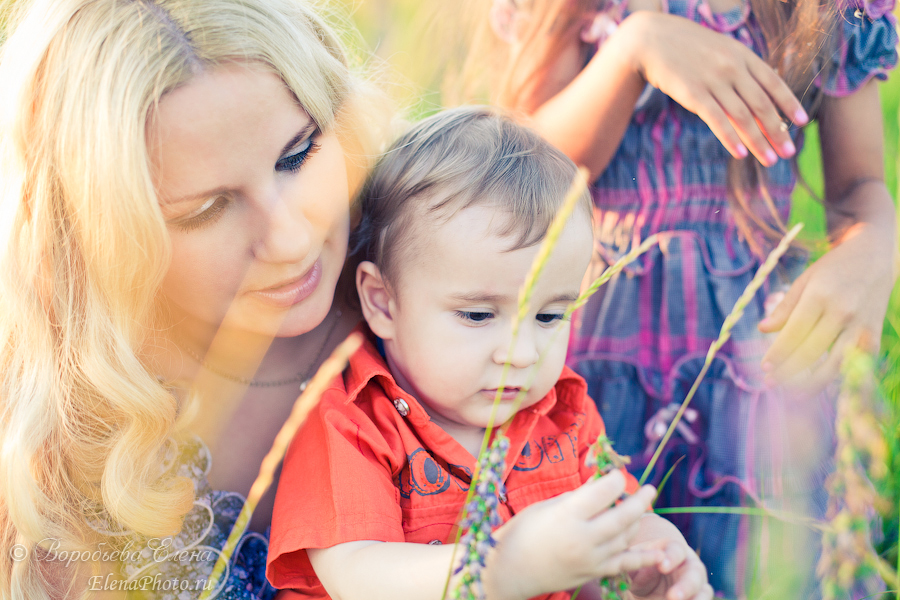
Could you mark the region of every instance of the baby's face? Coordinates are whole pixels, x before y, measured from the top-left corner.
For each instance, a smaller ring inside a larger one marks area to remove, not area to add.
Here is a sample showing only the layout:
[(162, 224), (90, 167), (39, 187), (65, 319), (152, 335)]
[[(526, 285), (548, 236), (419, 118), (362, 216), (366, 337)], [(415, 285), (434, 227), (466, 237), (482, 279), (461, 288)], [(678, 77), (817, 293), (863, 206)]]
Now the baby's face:
[[(549, 392), (561, 373), (564, 364), (570, 324), (561, 320), (568, 304), (575, 300), (590, 260), (592, 240), (589, 218), (582, 209), (574, 212), (534, 289), (529, 311), (521, 323), (515, 344), (511, 348), (513, 320), (518, 308), (518, 294), (540, 245), (507, 252), (515, 238), (496, 235), (507, 217), (491, 207), (475, 206), (463, 210), (414, 242), (415, 252), (405, 253), (397, 269), (391, 339), (385, 340), (389, 365), (400, 386), (417, 398), (437, 424), (447, 427), (469, 426), (480, 429), (487, 425), (505, 361), (511, 362), (496, 423), (502, 423), (512, 416), (513, 397), (535, 376), (521, 407), (533, 405)], [(536, 376), (532, 373), (541, 356), (546, 354)]]

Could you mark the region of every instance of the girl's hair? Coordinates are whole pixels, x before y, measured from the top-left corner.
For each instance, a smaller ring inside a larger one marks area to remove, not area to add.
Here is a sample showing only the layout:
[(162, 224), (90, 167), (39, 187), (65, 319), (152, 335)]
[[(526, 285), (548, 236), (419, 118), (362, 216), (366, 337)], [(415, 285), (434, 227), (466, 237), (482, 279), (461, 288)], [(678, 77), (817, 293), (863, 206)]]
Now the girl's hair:
[[(361, 222), (352, 236), (351, 247), (355, 259), (373, 261), (389, 283), (396, 284), (400, 277), (402, 260), (409, 255), (435, 222), (445, 221), (461, 210), (473, 206), (490, 206), (509, 216), (496, 231), (498, 235), (511, 238), (510, 251), (535, 245), (542, 240), (574, 181), (578, 169), (571, 160), (536, 133), (497, 109), (481, 106), (446, 110), (419, 122), (393, 144), (376, 165), (360, 196)], [(589, 220), (592, 213), (590, 194), (584, 188), (580, 206)]]
[(173, 393), (142, 364), (139, 353), (148, 336), (159, 329), (158, 290), (170, 261), (169, 243), (148, 164), (147, 127), (161, 98), (201, 72), (235, 60), (259, 64), (280, 76), (313, 120), (324, 130), (334, 129), (358, 151), (366, 147), (359, 110), (362, 86), (350, 71), (339, 39), (307, 3), (299, 0), (34, 0), (14, 16), (0, 65), (0, 241), (0, 414), (0, 539), (5, 550), (22, 544), (28, 558), (14, 561), (6, 550), (0, 554), (0, 595), (4, 597), (39, 599), (74, 585), (74, 568), (50, 576), (39, 560), (52, 539), (64, 550), (96, 548), (102, 538), (89, 523), (92, 515), (102, 515), (118, 527), (152, 537), (176, 533), (194, 498), (191, 482), (164, 471), (165, 456), (171, 455), (179, 405)]
[[(507, 0), (528, 16), (517, 23), (520, 53), (512, 55), (509, 44), (502, 42), (491, 30), (487, 13), (491, 3), (481, 2), (484, 6), (471, 47), (461, 71), (463, 98), (480, 97), (487, 88), (491, 101), (505, 107), (522, 107), (525, 94), (547, 67), (560, 48), (573, 36), (578, 37), (582, 26), (598, 11), (610, 8), (613, 0)], [(828, 81), (831, 60), (839, 41), (836, 35), (840, 17), (835, 0), (749, 0), (751, 11), (759, 25), (763, 36), (763, 57), (785, 81), (811, 115), (815, 115), (822, 97), (814, 81)], [(737, 224), (755, 251), (761, 251), (756, 232), (761, 231), (766, 238), (775, 239), (783, 235), (784, 225), (766, 188), (766, 170), (753, 158), (729, 162), (728, 179)], [(591, 46), (583, 44), (582, 50), (585, 63), (590, 59)], [(796, 156), (792, 162), (796, 170)]]

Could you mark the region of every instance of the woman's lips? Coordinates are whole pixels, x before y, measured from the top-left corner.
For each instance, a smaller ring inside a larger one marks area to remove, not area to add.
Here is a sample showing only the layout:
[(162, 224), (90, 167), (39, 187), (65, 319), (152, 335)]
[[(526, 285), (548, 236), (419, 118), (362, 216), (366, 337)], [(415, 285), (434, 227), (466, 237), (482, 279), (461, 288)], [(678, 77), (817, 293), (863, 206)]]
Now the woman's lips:
[(303, 301), (315, 291), (321, 279), (322, 270), (321, 265), (321, 259), (318, 259), (308, 271), (296, 280), (271, 288), (251, 291), (249, 294), (261, 301), (272, 306), (280, 308), (288, 308)]

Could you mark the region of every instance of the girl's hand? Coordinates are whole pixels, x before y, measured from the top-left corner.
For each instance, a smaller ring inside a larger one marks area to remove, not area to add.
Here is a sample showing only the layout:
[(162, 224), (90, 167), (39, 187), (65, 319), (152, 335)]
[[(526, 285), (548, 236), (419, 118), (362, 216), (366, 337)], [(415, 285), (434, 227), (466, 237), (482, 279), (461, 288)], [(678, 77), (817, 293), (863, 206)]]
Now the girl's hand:
[(894, 253), (880, 244), (876, 235), (866, 235), (865, 226), (858, 224), (844, 236), (844, 240), (812, 265), (798, 278), (770, 316), (760, 323), (759, 329), (764, 332), (780, 332), (763, 359), (763, 369), (769, 372), (770, 383), (782, 383), (812, 393), (817, 392), (838, 374), (846, 348), (856, 345), (867, 351), (877, 352), (883, 323), (894, 279)]
[(877, 351), (884, 319), (894, 281), (897, 253), (896, 218), (891, 197), (883, 182), (883, 149), (881, 112), (877, 85), (874, 79), (859, 90), (844, 98), (827, 98), (823, 101), (819, 123), (825, 182), (825, 206), (832, 249), (807, 269), (795, 282), (771, 315), (758, 325), (764, 333), (780, 332), (763, 359), (763, 368), (769, 371), (771, 381), (803, 388), (806, 393), (815, 393), (837, 374), (846, 348), (856, 344), (869, 351)]
[(525, 599), (542, 594), (576, 587), (590, 580), (636, 570), (665, 560), (661, 549), (652, 547), (628, 549), (633, 537), (637, 534), (641, 518), (646, 512), (655, 495), (654, 488), (646, 486), (616, 506), (611, 506), (625, 490), (625, 478), (619, 471), (589, 482), (576, 490), (530, 506), (496, 531), (497, 545), (487, 557), (484, 579), (487, 597), (494, 599)]
[(659, 550), (663, 558), (656, 564), (645, 567), (632, 574), (631, 594), (637, 599), (680, 600), (712, 600), (713, 591), (707, 580), (707, 570), (696, 554), (690, 548), (678, 530), (669, 522), (656, 515), (646, 515), (643, 520), (641, 531), (636, 539), (648, 540), (634, 544), (629, 550)]
[(808, 118), (800, 103), (782, 79), (753, 51), (731, 37), (718, 33), (682, 17), (662, 13), (639, 11), (626, 18), (610, 39), (609, 44), (621, 37), (636, 69), (650, 85), (659, 89), (681, 105), (701, 118), (735, 158), (745, 158), (750, 151), (764, 166), (772, 166), (780, 157), (788, 158), (796, 154), (796, 149), (779, 114), (779, 110), (791, 121), (799, 125), (807, 124)]

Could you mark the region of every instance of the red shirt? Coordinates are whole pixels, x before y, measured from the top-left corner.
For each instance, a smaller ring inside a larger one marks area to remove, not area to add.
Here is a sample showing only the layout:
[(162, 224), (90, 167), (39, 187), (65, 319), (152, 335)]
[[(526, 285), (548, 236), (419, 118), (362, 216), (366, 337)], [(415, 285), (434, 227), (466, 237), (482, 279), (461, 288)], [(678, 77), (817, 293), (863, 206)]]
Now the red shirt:
[[(397, 385), (371, 339), (351, 358), (345, 372), (335, 379), (292, 442), (284, 462), (275, 503), (268, 556), (267, 577), (276, 588), (292, 588), (312, 597), (329, 598), (309, 563), (305, 548), (325, 548), (351, 541), (366, 540), (421, 543), (452, 543), (476, 459), (429, 417), (418, 401)], [(552, 390), (536, 404), (517, 412), (508, 430), (511, 457), (505, 473), (506, 495), (498, 508), (504, 522), (529, 505), (577, 488), (595, 473), (583, 463), (589, 447), (605, 429), (583, 379), (566, 367)], [(637, 490), (637, 482), (629, 476), (629, 493)], [(546, 598), (569, 598), (569, 593), (559, 593)]]

